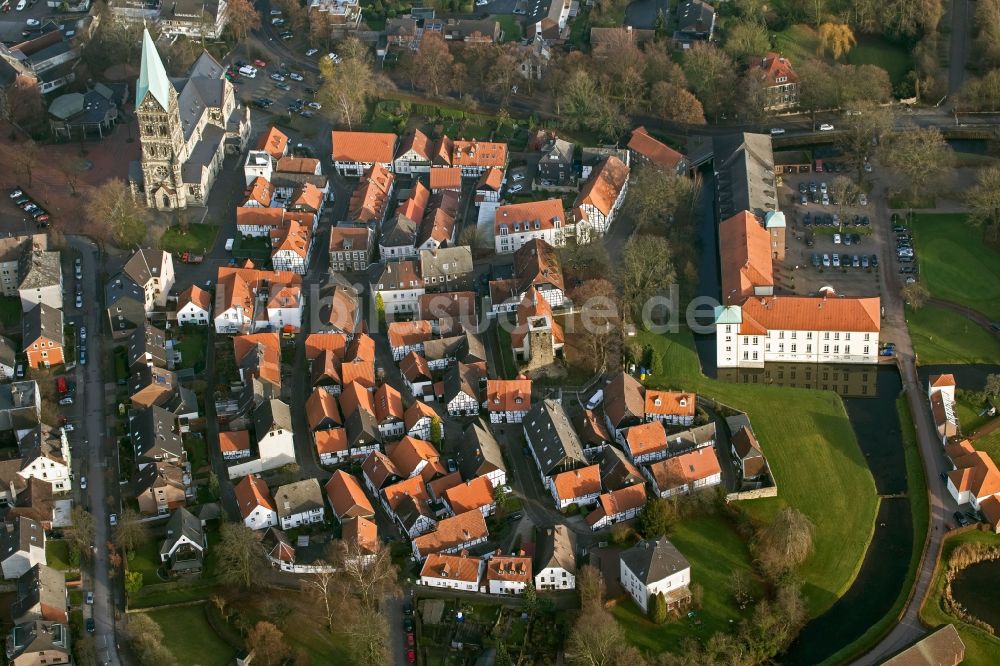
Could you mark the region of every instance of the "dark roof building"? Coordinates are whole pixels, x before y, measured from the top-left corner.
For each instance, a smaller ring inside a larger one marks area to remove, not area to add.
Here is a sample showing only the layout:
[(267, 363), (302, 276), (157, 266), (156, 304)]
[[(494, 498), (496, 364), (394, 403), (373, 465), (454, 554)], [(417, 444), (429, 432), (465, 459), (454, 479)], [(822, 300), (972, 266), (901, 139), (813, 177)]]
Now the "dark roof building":
[(581, 442), (561, 404), (551, 399), (547, 399), (533, 405), (523, 420), (524, 431), (534, 458), (543, 476), (550, 476), (554, 474), (587, 466), (588, 463), (584, 455)]

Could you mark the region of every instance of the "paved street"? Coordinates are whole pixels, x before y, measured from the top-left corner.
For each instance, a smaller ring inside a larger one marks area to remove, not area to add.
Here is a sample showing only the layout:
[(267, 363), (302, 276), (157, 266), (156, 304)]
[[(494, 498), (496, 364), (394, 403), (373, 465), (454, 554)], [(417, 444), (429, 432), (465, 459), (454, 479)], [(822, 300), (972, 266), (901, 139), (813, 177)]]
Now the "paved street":
[[(105, 413), (106, 394), (102, 372), (102, 359), (104, 353), (100, 301), (98, 257), (96, 246), (88, 240), (78, 237), (72, 237), (69, 244), (82, 255), (84, 307), (83, 320), (89, 331), (87, 343), (90, 362), (76, 368), (78, 405), (82, 401), (84, 417), (71, 436), (76, 445), (73, 459), (82, 466), (77, 473), (78, 484), (81, 474), (89, 479), (84, 501), (88, 505), (96, 526), (91, 574), (86, 578), (94, 593), (93, 613), (96, 624), (96, 646), (103, 646), (106, 639), (109, 648), (106, 652), (111, 664), (121, 664), (117, 651), (113, 647), (116, 643), (115, 617), (122, 602), (121, 590), (109, 576), (108, 552), (104, 545), (110, 541), (109, 514), (120, 512), (120, 497), (117, 444), (107, 431)], [(97, 658), (104, 658), (105, 650), (98, 648)], [(81, 437), (85, 437), (85, 446), (80, 446)]]

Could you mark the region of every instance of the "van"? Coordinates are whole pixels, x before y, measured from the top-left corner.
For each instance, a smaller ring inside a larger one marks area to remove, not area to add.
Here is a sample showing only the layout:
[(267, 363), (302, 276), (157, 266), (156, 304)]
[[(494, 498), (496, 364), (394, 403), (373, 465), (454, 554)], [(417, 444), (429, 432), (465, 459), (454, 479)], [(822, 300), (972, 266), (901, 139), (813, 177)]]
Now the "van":
[(602, 403), (604, 397), (604, 393), (602, 389), (598, 389), (595, 393), (586, 404), (587, 409), (593, 409)]
[(226, 241), (225, 246), (225, 250), (230, 253), (233, 249), (234, 245), (234, 238), (228, 238)]
[(255, 67), (249, 65), (245, 65), (239, 69), (239, 73), (244, 76), (248, 78), (255, 78), (257, 71)]

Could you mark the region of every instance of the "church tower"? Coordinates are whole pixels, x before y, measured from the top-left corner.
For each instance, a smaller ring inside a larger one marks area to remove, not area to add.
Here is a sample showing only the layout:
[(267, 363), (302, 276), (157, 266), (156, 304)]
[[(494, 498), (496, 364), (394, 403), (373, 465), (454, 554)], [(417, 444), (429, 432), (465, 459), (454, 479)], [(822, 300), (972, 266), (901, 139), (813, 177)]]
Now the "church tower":
[(135, 108), (140, 130), (141, 162), (143, 181), (143, 192), (148, 207), (162, 209), (185, 208), (187, 204), (181, 169), (187, 158), (178, 104), (178, 94), (168, 77), (148, 30), (144, 30), (143, 37), (140, 75), (137, 83)]

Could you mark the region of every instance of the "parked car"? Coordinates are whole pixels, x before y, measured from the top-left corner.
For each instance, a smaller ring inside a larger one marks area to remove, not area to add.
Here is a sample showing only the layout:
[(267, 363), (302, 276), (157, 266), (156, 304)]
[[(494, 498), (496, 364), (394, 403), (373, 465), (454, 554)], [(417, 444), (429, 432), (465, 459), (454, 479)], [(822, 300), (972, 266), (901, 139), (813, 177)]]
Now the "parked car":
[(308, 107), (314, 110), (318, 110), (322, 109), (322, 105), (318, 102), (312, 101), (307, 104)]
[(77, 294), (76, 297), (75, 302), (75, 306), (78, 310), (79, 309), (83, 307), (83, 298), (81, 294)]
[[(91, 617), (86, 619), (86, 631), (89, 633), (94, 633), (96, 630), (96, 624), (94, 619), (95, 618)], [(24, 0), (22, 0), (23, 4)]]
[(111, 513), (109, 517), (109, 524), (112, 526), (116, 526), (118, 522), (118, 518), (117, 513)]
[(869, 257), (866, 255), (861, 257), (861, 260), (862, 268), (867, 269), (870, 267), (870, 261)]
[(833, 267), (840, 267), (841, 265), (840, 255), (838, 253), (834, 253), (832, 257), (833, 265)]
[(823, 193), (822, 198), (822, 205), (826, 206), (830, 204), (830, 202), (829, 197), (827, 193)]
[(87, 489), (87, 479), (86, 475), (81, 477), (80, 487), (83, 491)]
[(311, 57), (317, 54), (319, 50), (315, 48), (309, 48), (305, 53), (306, 57)]
[(777, 127), (770, 129), (770, 134), (773, 136), (781, 135), (785, 133), (787, 131), (783, 128)]
[(25, 367), (23, 363), (18, 363), (15, 370), (15, 377), (19, 379), (23, 378), (25, 375)]
[(57, 403), (61, 406), (68, 406), (73, 405), (74, 401), (72, 397), (68, 396), (60, 399)]
[(280, 33), (279, 37), (283, 40), (290, 40), (294, 37), (294, 33), (290, 31), (287, 31)]
[(273, 72), (275, 73), (270, 74), (269, 78), (274, 81), (281, 82), (285, 81), (285, 77), (279, 73), (277, 72)]
[(258, 70), (254, 67), (249, 65), (245, 65), (239, 69), (239, 73), (243, 76), (250, 78), (255, 78)]
[(879, 265), (878, 257), (876, 254), (872, 254), (874, 255), (871, 255), (871, 264), (873, 268), (877, 268)]
[(266, 62), (260, 59), (255, 59), (253, 62), (254, 66), (258, 67), (259, 68), (264, 68), (267, 66)]
[(15, 188), (10, 192), (9, 197), (12, 199), (17, 199), (25, 195), (20, 188)]
[(511, 193), (515, 193), (520, 192), (523, 188), (524, 187), (520, 184), (514, 184), (514, 185), (510, 187), (508, 191)]
[(841, 244), (841, 238), (840, 234), (834, 234), (833, 237), (833, 243), (836, 244)]
[(819, 131), (832, 131), (835, 129), (833, 125), (828, 123), (823, 123), (819, 125)]
[(859, 205), (863, 206), (867, 206), (868, 201), (865, 193), (860, 193), (858, 196), (858, 201)]
[(958, 525), (963, 527), (972, 523), (967, 516), (960, 511), (956, 511), (953, 515)]
[(854, 255), (853, 254), (851, 263), (852, 267), (856, 268), (860, 268), (861, 267), (861, 263), (859, 255)]
[(822, 261), (823, 266), (826, 267), (830, 267), (831, 265), (831, 259), (829, 254), (823, 254)]
[(85, 348), (81, 348), (79, 354), (79, 363), (82, 367), (87, 364), (87, 351)]
[(75, 275), (78, 280), (82, 278), (82, 263), (80, 258), (76, 258), (74, 262)]
[(293, 81), (300, 82), (304, 80), (303, 76), (295, 72), (291, 72), (290, 74), (289, 72), (289, 78), (293, 80)]
[(286, 83), (280, 82), (274, 83), (274, 87), (283, 91), (290, 91), (291, 89), (290, 85)]
[(87, 591), (85, 597), (85, 603), (89, 605), (93, 605), (94, 601), (94, 596), (92, 591)]
[(819, 254), (813, 253), (811, 257), (811, 264), (817, 268), (821, 266), (821, 258)]

